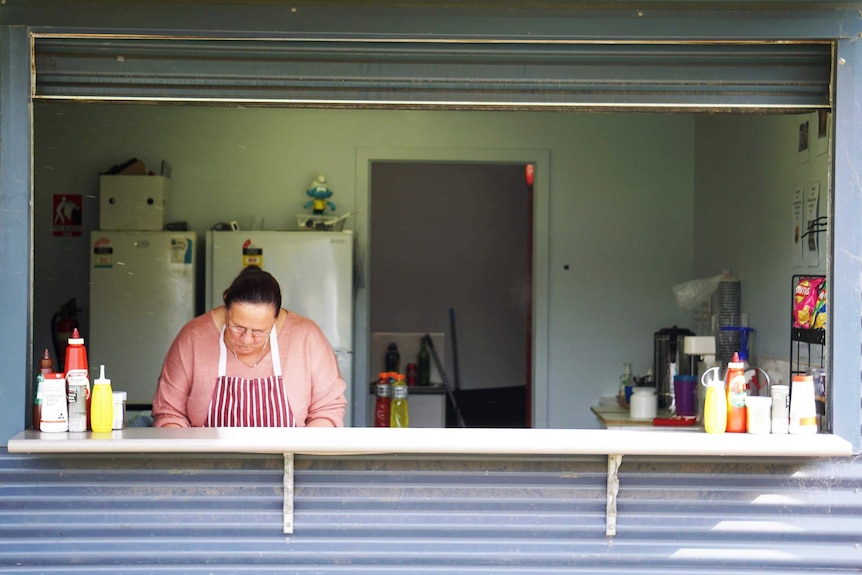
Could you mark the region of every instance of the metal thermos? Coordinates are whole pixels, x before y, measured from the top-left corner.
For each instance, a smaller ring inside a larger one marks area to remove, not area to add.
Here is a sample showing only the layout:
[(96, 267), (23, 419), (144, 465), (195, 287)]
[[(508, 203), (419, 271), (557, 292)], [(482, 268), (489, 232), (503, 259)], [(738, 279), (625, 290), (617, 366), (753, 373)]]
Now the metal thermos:
[(673, 376), (678, 375), (698, 375), (692, 372), (692, 365), (691, 358), (684, 351), (684, 337), (696, 335), (689, 329), (674, 326), (670, 328), (662, 328), (654, 334), (654, 364), (658, 409), (672, 409), (674, 404)]

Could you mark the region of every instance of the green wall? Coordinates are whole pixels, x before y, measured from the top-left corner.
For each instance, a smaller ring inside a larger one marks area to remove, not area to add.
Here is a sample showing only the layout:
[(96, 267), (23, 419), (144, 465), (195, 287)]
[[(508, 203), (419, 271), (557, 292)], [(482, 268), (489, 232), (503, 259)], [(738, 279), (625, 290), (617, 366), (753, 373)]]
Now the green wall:
[[(706, 276), (726, 267), (742, 282), (742, 312), (749, 314), (749, 325), (756, 329), (752, 350), (759, 365), (785, 383), (789, 383), (790, 329), (792, 276), (798, 274), (826, 274), (829, 233), (818, 234), (819, 245), (815, 257), (805, 253), (807, 242), (794, 242), (793, 204), (795, 189), (820, 185), (819, 216), (830, 214), (828, 138), (817, 139), (818, 116), (814, 113), (788, 116), (699, 116), (696, 122), (695, 158), (695, 274)], [(799, 153), (800, 123), (809, 123), (809, 145), (807, 153)], [(820, 360), (816, 346), (812, 351), (814, 364)]]
[(547, 390), (547, 425), (551, 427), (596, 427), (589, 407), (602, 395), (614, 393), (623, 361), (632, 361), (636, 372), (644, 374), (652, 358), (652, 333), (660, 328), (684, 323), (688, 317), (674, 303), (671, 287), (698, 274), (720, 272), (695, 257), (695, 151), (695, 117), (687, 114), (602, 114), (493, 112), (320, 110), (53, 103), (35, 103), (35, 280), (34, 348), (50, 346), (49, 318), (69, 297), (78, 297), (84, 321), (90, 304), (87, 293), (88, 238), (54, 238), (50, 231), (51, 197), (61, 192), (85, 195), (84, 227), (98, 226), (98, 173), (131, 157), (143, 158), (153, 170), (163, 158), (173, 165), (173, 193), (167, 220), (185, 220), (200, 234), (215, 223), (264, 212), (266, 228), (289, 227), (304, 202), (306, 185), (316, 173), (326, 173), (340, 211), (356, 208), (357, 149), (364, 148), (406, 148), (486, 150), (547, 149), (550, 159), (549, 223), (534, 232), (548, 241), (546, 286), (547, 324), (534, 328), (545, 331), (549, 345), (536, 353), (547, 354), (548, 379), (535, 385)]

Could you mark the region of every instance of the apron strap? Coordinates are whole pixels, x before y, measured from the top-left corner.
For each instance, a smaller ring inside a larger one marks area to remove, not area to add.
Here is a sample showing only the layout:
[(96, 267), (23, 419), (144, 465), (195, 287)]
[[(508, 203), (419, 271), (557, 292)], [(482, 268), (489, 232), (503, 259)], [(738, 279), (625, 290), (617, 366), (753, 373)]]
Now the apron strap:
[(218, 377), (220, 378), (226, 376), (226, 371), (227, 351), (225, 342), (224, 338), (225, 332), (225, 326), (223, 325), (220, 335), (219, 341), (220, 345), (220, 349), (218, 369)]
[(278, 378), (282, 378), (282, 368), (280, 362), (280, 357), (277, 334), (275, 325), (273, 324), (270, 334), (270, 345), (273, 368), (274, 375)]

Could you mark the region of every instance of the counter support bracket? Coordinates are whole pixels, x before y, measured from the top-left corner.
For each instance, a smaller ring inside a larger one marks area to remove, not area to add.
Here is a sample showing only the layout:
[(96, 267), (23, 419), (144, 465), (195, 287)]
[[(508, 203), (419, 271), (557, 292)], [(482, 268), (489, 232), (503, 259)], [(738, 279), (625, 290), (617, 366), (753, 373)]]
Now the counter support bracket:
[(618, 472), (622, 459), (622, 455), (610, 454), (608, 458), (607, 489), (606, 528), (606, 536), (613, 537), (616, 535), (617, 511), (617, 496), (619, 489), (619, 479)]
[(293, 534), (294, 526), (294, 453), (284, 453), (283, 494), (283, 533), (288, 534)]

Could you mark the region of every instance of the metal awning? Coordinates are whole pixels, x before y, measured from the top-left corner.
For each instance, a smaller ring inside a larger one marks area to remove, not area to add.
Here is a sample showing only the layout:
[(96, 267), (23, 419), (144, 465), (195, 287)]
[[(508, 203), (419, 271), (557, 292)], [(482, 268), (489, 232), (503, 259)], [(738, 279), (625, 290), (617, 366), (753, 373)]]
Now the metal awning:
[(593, 43), (545, 40), (535, 41), (364, 39), (208, 39), (100, 37), (38, 37), (34, 38), (36, 80), (34, 98), (124, 101), (227, 102), (269, 105), (549, 110), (557, 109), (740, 110), (808, 111), (831, 108), (832, 43)]

